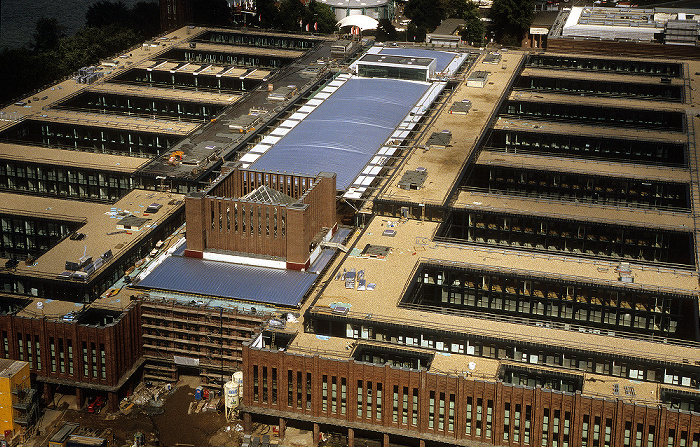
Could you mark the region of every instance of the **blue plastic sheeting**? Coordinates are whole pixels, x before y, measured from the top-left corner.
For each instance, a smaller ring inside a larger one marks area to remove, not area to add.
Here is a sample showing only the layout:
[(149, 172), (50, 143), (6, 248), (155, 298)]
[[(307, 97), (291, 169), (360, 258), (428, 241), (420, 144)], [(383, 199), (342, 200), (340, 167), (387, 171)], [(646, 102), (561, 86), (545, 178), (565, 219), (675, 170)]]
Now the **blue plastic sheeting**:
[(436, 72), (442, 72), (449, 65), (456, 55), (456, 53), (422, 49), (410, 48), (386, 48), (381, 49), (380, 54), (389, 55), (415, 57), (423, 57), (436, 59)]
[(164, 290), (175, 292), (218, 297), (292, 307), (298, 307), (307, 291), (311, 288), (318, 275), (313, 273), (251, 266), (175, 256), (169, 256), (145, 278), (138, 283), (136, 287)]
[(276, 144), (251, 165), (252, 169), (285, 172), (314, 176), (321, 172), (333, 172), (337, 174), (336, 183), (337, 190), (346, 190), (415, 104), (428, 89), (430, 84), (390, 79), (351, 78), (306, 117)]

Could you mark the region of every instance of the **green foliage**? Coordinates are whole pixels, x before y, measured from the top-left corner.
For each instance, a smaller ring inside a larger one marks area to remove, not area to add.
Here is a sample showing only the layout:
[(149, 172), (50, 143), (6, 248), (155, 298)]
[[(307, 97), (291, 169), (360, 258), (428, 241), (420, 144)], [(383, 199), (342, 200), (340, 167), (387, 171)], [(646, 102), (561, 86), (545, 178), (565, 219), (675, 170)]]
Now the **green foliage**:
[(192, 10), (192, 18), (193, 22), (200, 25), (225, 26), (230, 24), (231, 16), (231, 10), (226, 0), (192, 0), (191, 4)]
[(277, 15), (275, 23), (277, 28), (289, 31), (301, 31), (302, 29), (300, 22), (303, 24), (305, 18), (308, 18), (308, 10), (300, 0), (283, 0), (279, 6), (279, 11)]
[(474, 4), (470, 2), (468, 7), (464, 11), (463, 17), (465, 21), (465, 27), (461, 33), (461, 39), (475, 46), (482, 46), (483, 44), (485, 29), (484, 23), (482, 22), (478, 7)]
[(120, 2), (112, 2), (105, 0), (90, 5), (86, 14), (86, 27), (100, 27), (112, 24), (119, 24), (123, 26), (129, 26), (131, 21), (131, 13), (124, 3)]
[(55, 19), (39, 19), (34, 37), (33, 52), (26, 48), (12, 49), (3, 49), (0, 53), (0, 78), (5, 81), (0, 92), (0, 103), (4, 103), (73, 73), (80, 67), (96, 64), (103, 58), (115, 55), (159, 33), (159, 8), (157, 2), (140, 2), (130, 10), (121, 3), (113, 3), (102, 1), (91, 6), (86, 15), (86, 23), (100, 26), (86, 26), (71, 37), (64, 37)]
[(312, 32), (313, 30), (314, 23), (317, 23), (317, 32), (327, 34), (333, 33), (336, 29), (336, 19), (332, 9), (328, 5), (315, 0), (311, 0), (308, 4), (310, 29)]
[(276, 24), (276, 20), (279, 13), (277, 4), (275, 0), (256, 0), (257, 15), (257, 19), (259, 24), (262, 28), (274, 28)]
[(519, 46), (520, 41), (526, 31), (530, 26), (534, 17), (534, 0), (493, 0), (493, 4), (491, 10), (491, 17), (496, 36), (497, 41), (504, 44)]
[(60, 26), (55, 18), (42, 18), (37, 21), (35, 31), (33, 35), (34, 40), (34, 44), (33, 48), (35, 52), (42, 52), (51, 50), (57, 47), (60, 38), (64, 36)]
[(441, 0), (445, 12), (445, 16), (449, 18), (463, 18), (466, 12), (469, 7), (475, 5), (469, 0)]
[(389, 19), (380, 19), (378, 25), (375, 38), (377, 42), (390, 41), (394, 41), (397, 39), (397, 35), (396, 30), (392, 23)]
[[(404, 9), (404, 14), (411, 19), (413, 24), (424, 34), (426, 30), (432, 31), (438, 26), (445, 17), (445, 11), (442, 3), (431, 0), (409, 0)], [(410, 29), (408, 33), (410, 38)]]
[(426, 32), (426, 28), (416, 26), (413, 22), (408, 24), (405, 33), (405, 37), (407, 41), (412, 42), (421, 42), (425, 41)]

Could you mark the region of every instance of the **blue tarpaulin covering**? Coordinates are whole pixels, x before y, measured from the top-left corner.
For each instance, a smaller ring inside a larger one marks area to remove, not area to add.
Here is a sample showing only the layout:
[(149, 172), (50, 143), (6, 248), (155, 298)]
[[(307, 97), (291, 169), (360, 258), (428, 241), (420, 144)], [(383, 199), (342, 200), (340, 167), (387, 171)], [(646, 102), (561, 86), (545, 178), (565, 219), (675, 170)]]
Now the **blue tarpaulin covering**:
[(316, 280), (317, 274), (313, 273), (251, 266), (176, 256), (169, 256), (147, 276), (137, 284), (138, 287), (201, 295), (211, 296), (292, 307), (298, 307), (304, 296)]
[(254, 169), (310, 175), (316, 175), (320, 172), (333, 172), (337, 174), (337, 190), (346, 190), (380, 147), (387, 139), (415, 104), (429, 88), (430, 84), (390, 79), (351, 78), (344, 84), (255, 162), (250, 167)]

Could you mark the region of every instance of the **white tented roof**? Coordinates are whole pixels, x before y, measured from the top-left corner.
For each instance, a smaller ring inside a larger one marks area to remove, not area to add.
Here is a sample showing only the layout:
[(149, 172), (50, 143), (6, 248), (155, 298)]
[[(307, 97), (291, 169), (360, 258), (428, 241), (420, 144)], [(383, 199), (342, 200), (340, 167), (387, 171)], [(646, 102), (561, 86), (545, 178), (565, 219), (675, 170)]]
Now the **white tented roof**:
[(348, 26), (352, 26), (359, 27), (362, 31), (370, 29), (376, 29), (378, 25), (378, 21), (370, 16), (356, 14), (348, 16), (337, 22), (337, 26), (340, 28)]

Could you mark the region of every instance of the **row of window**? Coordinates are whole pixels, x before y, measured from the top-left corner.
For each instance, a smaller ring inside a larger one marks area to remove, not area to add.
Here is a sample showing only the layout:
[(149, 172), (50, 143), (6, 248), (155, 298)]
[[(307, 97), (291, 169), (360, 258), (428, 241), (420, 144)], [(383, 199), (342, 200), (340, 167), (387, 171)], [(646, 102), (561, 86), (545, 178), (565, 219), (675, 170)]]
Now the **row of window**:
[(548, 133), (537, 133), (497, 129), (493, 129), (487, 147), (515, 153), (519, 151), (559, 156), (573, 156), (586, 159), (600, 159), (639, 163), (653, 163), (674, 166), (685, 165), (687, 148), (684, 143), (632, 140), (597, 137), (581, 135), (568, 135)]
[(137, 83), (144, 83), (159, 86), (200, 89), (221, 92), (243, 92), (251, 90), (260, 83), (260, 79), (247, 77), (242, 79), (237, 76), (219, 76), (203, 74), (195, 76), (190, 73), (173, 73), (162, 71), (148, 71), (144, 69), (133, 69), (126, 72), (115, 79), (116, 82)]
[(591, 71), (621, 73), (622, 74), (639, 74), (657, 76), (681, 77), (683, 75), (682, 64), (678, 63), (634, 60), (627, 60), (596, 58), (582, 58), (578, 57), (535, 54), (529, 56), (527, 60), (527, 66), (543, 68), (558, 68)]
[(585, 106), (573, 103), (561, 104), (518, 101), (508, 101), (501, 110), (501, 114), (514, 116), (524, 119), (573, 121), (582, 124), (633, 127), (646, 129), (650, 128), (680, 132), (684, 131), (685, 116), (680, 112), (639, 109), (635, 110), (609, 107)]
[[(80, 377), (103, 380), (107, 380), (107, 363), (105, 345), (99, 343), (99, 351), (96, 343), (81, 342), (82, 360), (74, 356), (73, 341), (61, 338), (49, 337), (49, 372), (76, 376), (74, 367), (82, 368)], [(18, 360), (28, 362), (32, 370), (36, 372), (42, 372), (42, 353), (39, 335), (17, 333), (16, 344)], [(3, 339), (2, 354), (6, 359), (10, 359), (10, 342), (7, 331), (2, 332)]]
[[(464, 354), (495, 359), (507, 359), (529, 365), (542, 365), (567, 368), (567, 369), (625, 378), (692, 387), (698, 387), (700, 377), (697, 373), (675, 367), (661, 365), (642, 359), (624, 361), (605, 358), (600, 354), (596, 355), (574, 352), (554, 347), (548, 349), (518, 345), (511, 341), (482, 340), (475, 337), (440, 335), (433, 333), (407, 330), (400, 334), (389, 328), (368, 325), (364, 322), (350, 322), (342, 324), (343, 332), (337, 331), (331, 322), (318, 318), (314, 318), (315, 332), (320, 335), (382, 341), (398, 345), (420, 347), (448, 353)], [(601, 333), (593, 329), (588, 332)]]
[(16, 191), (22, 191), (63, 197), (80, 198), (86, 198), (109, 201), (115, 201), (122, 197), (134, 187), (133, 179), (129, 176), (123, 175), (82, 171), (57, 167), (31, 166), (9, 163), (0, 163), (0, 188)]
[[(455, 393), (428, 390), (427, 408), (421, 406), (421, 392), (419, 388), (395, 385), (389, 388), (390, 413), (384, 414), (385, 387), (383, 383), (360, 379), (351, 384), (347, 378), (324, 374), (321, 378), (320, 395), (321, 412), (329, 416), (347, 417), (352, 407), (357, 419), (372, 423), (381, 424), (385, 417), (390, 417), (391, 423), (415, 430), (421, 430), (421, 422), (425, 421), (428, 429), (447, 434), (457, 434), (458, 429), (465, 436), (493, 440), (498, 418), (502, 421), (502, 441), (508, 444), (519, 444), (530, 445), (538, 433), (541, 447), (611, 447), (613, 440), (613, 419), (587, 414), (582, 415), (581, 436), (580, 442), (574, 442), (571, 437), (572, 423), (572, 412), (548, 408), (534, 409), (532, 405), (504, 401), (502, 417), (497, 417), (493, 399), (469, 396), (463, 401), (459, 401)], [(286, 384), (279, 383), (278, 368), (253, 365), (253, 402), (274, 405), (284, 405), (284, 401), (278, 401), (278, 392), (286, 388), (287, 393), (286, 406), (290, 409), (311, 411), (313, 395), (311, 373), (287, 369)], [(624, 422), (623, 447), (655, 447), (656, 425), (633, 424), (630, 420)], [(668, 429), (668, 447), (683, 446), (699, 447), (700, 433), (693, 434), (691, 439), (687, 430), (681, 430), (678, 437), (676, 429)], [(461, 405), (465, 406), (462, 428), (458, 427), (457, 413)], [(535, 427), (534, 411), (541, 411), (541, 426)]]

